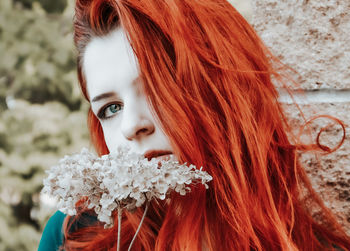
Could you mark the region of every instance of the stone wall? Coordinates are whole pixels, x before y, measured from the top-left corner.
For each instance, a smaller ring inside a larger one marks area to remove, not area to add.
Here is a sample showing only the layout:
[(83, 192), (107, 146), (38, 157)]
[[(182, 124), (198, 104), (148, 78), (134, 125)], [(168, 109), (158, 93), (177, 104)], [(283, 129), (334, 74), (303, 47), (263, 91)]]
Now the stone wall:
[[(252, 24), (266, 44), (271, 50), (282, 62), (296, 70), (299, 74), (293, 75), (299, 86), (293, 85), (289, 86), (293, 91), (301, 87), (303, 94), (295, 92), (295, 98), (304, 115), (307, 120), (317, 115), (332, 115), (342, 120), (345, 125), (346, 136), (344, 143), (339, 150), (328, 155), (303, 154), (301, 160), (307, 171), (314, 187), (320, 194), (327, 206), (335, 212), (339, 221), (350, 234), (350, 130), (348, 126), (350, 122), (350, 0), (252, 0)], [(339, 125), (327, 126), (332, 121), (328, 119), (319, 119), (310, 125), (310, 135), (303, 139), (315, 139), (322, 127), (327, 127), (320, 137), (321, 143), (334, 148), (342, 138), (343, 131)], [(288, 96), (282, 92), (280, 97), (293, 128), (299, 129), (305, 122), (302, 115)]]

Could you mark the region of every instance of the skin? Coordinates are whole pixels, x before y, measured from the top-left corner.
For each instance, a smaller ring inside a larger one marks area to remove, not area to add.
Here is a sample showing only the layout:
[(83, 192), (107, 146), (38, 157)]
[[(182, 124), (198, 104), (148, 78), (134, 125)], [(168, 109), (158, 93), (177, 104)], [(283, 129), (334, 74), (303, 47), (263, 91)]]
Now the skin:
[[(106, 144), (110, 152), (116, 151), (119, 146), (127, 146), (134, 152), (145, 155), (150, 152), (157, 152), (162, 151), (173, 152), (167, 137), (162, 130), (160, 125), (156, 117), (150, 108), (143, 90), (137, 63), (135, 56), (125, 35), (122, 29), (119, 28), (111, 32), (106, 36), (93, 38), (89, 43), (86, 48), (83, 59), (83, 68), (92, 110), (99, 120), (103, 129)], [(156, 157), (161, 153), (155, 153)]]

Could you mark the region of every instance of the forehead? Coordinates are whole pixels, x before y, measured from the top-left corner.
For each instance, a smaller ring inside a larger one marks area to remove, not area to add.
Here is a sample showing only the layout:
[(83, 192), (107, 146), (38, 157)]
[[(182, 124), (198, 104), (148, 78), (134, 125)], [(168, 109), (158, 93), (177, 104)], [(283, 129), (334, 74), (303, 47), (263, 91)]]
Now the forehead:
[(133, 52), (123, 30), (119, 28), (102, 37), (94, 37), (88, 44), (85, 50), (82, 63), (84, 76), (85, 76), (87, 84), (87, 89), (90, 99), (104, 92), (110, 92), (115, 90), (115, 88), (122, 87), (123, 84), (133, 82), (138, 76), (138, 69), (136, 60)]

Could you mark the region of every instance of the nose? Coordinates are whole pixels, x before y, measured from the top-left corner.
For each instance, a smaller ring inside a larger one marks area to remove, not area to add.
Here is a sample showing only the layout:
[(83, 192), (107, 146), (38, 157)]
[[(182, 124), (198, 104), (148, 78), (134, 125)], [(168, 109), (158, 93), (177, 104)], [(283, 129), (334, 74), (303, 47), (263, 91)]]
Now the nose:
[(122, 126), (121, 131), (122, 129), (122, 133), (126, 139), (131, 141), (134, 140), (139, 140), (144, 137), (153, 133), (155, 129), (155, 126), (153, 122), (149, 119), (145, 117), (138, 116), (134, 116), (132, 119), (130, 116), (126, 116), (128, 117), (123, 118)]

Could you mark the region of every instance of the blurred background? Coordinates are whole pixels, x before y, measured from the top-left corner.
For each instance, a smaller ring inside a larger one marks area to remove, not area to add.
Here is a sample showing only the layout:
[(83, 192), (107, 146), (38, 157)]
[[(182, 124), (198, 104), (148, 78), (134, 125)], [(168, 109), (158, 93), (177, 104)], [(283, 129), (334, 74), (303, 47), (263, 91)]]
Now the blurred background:
[[(86, 126), (86, 116), (88, 105), (86, 101), (82, 99), (76, 76), (75, 62), (76, 54), (73, 44), (73, 36), (72, 25), (74, 0), (0, 0), (0, 162), (0, 251), (36, 250), (46, 221), (55, 211), (55, 201), (40, 194), (43, 179), (46, 175), (45, 170), (56, 163), (64, 155), (79, 151), (84, 146), (91, 147)], [(236, 0), (231, 2), (249, 19), (251, 15), (250, 0)]]
[(82, 100), (76, 78), (75, 65), (75, 52), (72, 39), (73, 0), (0, 0), (0, 161), (0, 250), (36, 250), (38, 245), (43, 227), (50, 215), (55, 211), (54, 202), (49, 198), (43, 198), (40, 194), (45, 171), (65, 154), (77, 151), (83, 146), (89, 145), (86, 123), (86, 116), (87, 104)]

